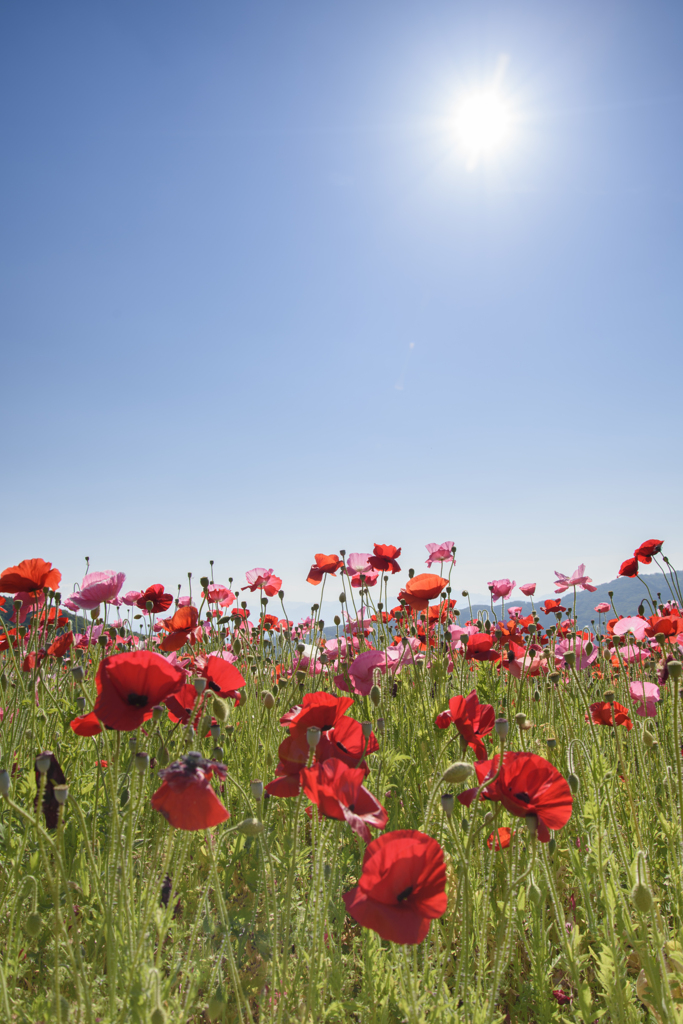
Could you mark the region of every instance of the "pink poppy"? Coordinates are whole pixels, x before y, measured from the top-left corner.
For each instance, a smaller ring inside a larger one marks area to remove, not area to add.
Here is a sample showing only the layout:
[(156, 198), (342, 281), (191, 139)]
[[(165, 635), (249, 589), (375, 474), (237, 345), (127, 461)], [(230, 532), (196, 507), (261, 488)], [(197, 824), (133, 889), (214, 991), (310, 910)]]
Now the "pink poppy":
[(519, 589), (524, 595), (528, 597), (532, 597), (535, 593), (537, 583), (531, 583), (529, 584), (521, 585)]
[(630, 683), (629, 690), (631, 697), (638, 705), (635, 710), (637, 715), (641, 717), (655, 717), (657, 710), (656, 704), (661, 698), (660, 688), (656, 684), (646, 681), (634, 680)]
[(634, 636), (636, 640), (642, 640), (646, 638), (646, 630), (650, 624), (647, 619), (640, 616), (631, 616), (620, 619), (616, 622), (613, 629), (614, 636), (623, 636), (630, 632)]
[[(354, 588), (359, 588), (362, 586), (375, 586), (380, 575), (379, 571), (373, 568), (369, 561), (370, 557), (370, 553), (350, 553), (346, 559), (346, 565), (343, 571), (347, 575), (351, 577), (351, 583)], [(365, 577), (361, 580), (361, 576)]]
[[(628, 664), (638, 662), (642, 662), (650, 657), (650, 653), (634, 645), (627, 645), (619, 648), (619, 653), (622, 661)], [(612, 664), (616, 666), (620, 663), (615, 652), (612, 658)]]
[(208, 603), (218, 603), (220, 607), (227, 608), (231, 606), (235, 601), (235, 595), (231, 590), (223, 585), (217, 584), (210, 584), (207, 589), (207, 599)]
[(142, 595), (143, 591), (129, 591), (120, 599), (122, 603), (128, 606), (134, 606), (139, 599)]
[(273, 574), (273, 570), (258, 567), (246, 572), (247, 588), (252, 592), (260, 589), (269, 597), (275, 596), (279, 591), (282, 584), (282, 580)]
[(64, 601), (64, 605), (71, 611), (94, 610), (102, 604), (121, 604), (118, 596), (126, 576), (123, 572), (106, 571), (91, 573), (85, 576), (82, 582), (80, 591), (76, 591)]
[(600, 614), (608, 613), (611, 609), (611, 605), (607, 602), (601, 602), (595, 606), (594, 611)]
[(521, 615), (522, 610), (522, 606), (510, 606), (507, 611), (510, 616), (514, 618)]
[(426, 561), (427, 566), (431, 567), (434, 562), (451, 564), (455, 564), (455, 559), (452, 550), (454, 546), (454, 542), (450, 541), (446, 541), (440, 544), (434, 543), (430, 543), (425, 546), (428, 552), (428, 558)]
[(495, 601), (502, 598), (504, 600), (508, 598), (516, 586), (516, 581), (511, 581), (508, 579), (501, 579), (499, 580), (490, 581), (487, 585), (492, 595), (493, 600)]
[(565, 667), (565, 655), (569, 652), (575, 653), (575, 665), (576, 669), (584, 669), (588, 667), (596, 661), (598, 656), (598, 651), (596, 647), (589, 656), (585, 650), (588, 640), (578, 637), (574, 638), (565, 638), (558, 642), (555, 647), (556, 667)]
[(559, 594), (564, 592), (573, 587), (579, 587), (583, 590), (593, 592), (598, 589), (592, 583), (592, 579), (585, 574), (585, 564), (580, 564), (570, 578), (564, 574), (554, 571), (557, 578), (555, 582), (556, 588), (555, 593)]

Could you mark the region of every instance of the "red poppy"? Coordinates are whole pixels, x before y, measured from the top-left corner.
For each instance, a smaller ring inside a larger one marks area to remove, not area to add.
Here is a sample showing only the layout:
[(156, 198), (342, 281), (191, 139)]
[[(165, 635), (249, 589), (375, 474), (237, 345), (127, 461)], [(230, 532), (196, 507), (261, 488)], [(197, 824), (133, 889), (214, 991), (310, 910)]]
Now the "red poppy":
[(638, 559), (634, 556), (624, 561), (621, 565), (617, 576), (632, 577), (636, 577), (639, 573), (639, 566)]
[(69, 617), (62, 613), (57, 613), (56, 609), (52, 606), (47, 613), (44, 609), (38, 617), (40, 623), (44, 625), (46, 621), (49, 625), (56, 624), (57, 628), (61, 628), (69, 623)]
[(240, 696), (237, 691), (246, 685), (246, 681), (235, 665), (221, 657), (210, 655), (202, 674), (207, 680), (207, 688), (223, 697), (230, 697), (237, 700)]
[(10, 637), (12, 646), (16, 648), (17, 646), (17, 630), (13, 628), (8, 631), (0, 634), (0, 652), (9, 650), (10, 644)]
[(374, 554), (369, 557), (368, 561), (375, 570), (382, 572), (389, 572), (393, 574), (401, 571), (398, 562), (395, 560), (401, 555), (401, 549), (391, 545), (374, 544)]
[(198, 752), (191, 752), (158, 773), (163, 781), (161, 787), (152, 795), (151, 802), (153, 809), (159, 811), (174, 828), (190, 831), (210, 828), (228, 819), (230, 815), (211, 787), (210, 781), (214, 772), (221, 780), (227, 777), (227, 767), (219, 762), (205, 759)]
[(368, 844), (371, 838), (368, 825), (381, 829), (385, 827), (388, 819), (386, 812), (376, 799), (362, 784), (366, 773), (360, 768), (351, 768), (335, 757), (301, 770), (300, 778), (304, 791), (311, 801), (318, 806), (319, 812), (326, 817), (346, 821), (355, 832)]
[(93, 736), (101, 733), (102, 727), (96, 714), (92, 712), (87, 715), (78, 717), (71, 721), (70, 727), (77, 735), (87, 737)]
[[(616, 701), (612, 705), (607, 702), (598, 702), (590, 705), (591, 716), (594, 724), (612, 726), (614, 723), (612, 715), (612, 707), (614, 708), (614, 717), (617, 725), (624, 725), (630, 731), (633, 727), (633, 723), (630, 719), (628, 709)], [(586, 721), (588, 721), (588, 714), (586, 713)]]
[(197, 690), (193, 684), (185, 682), (177, 690), (164, 700), (163, 704), (168, 709), (169, 717), (173, 722), (179, 722), (186, 725), (189, 721), (198, 696)]
[(448, 584), (448, 580), (435, 574), (422, 572), (408, 581), (405, 588), (399, 595), (413, 611), (420, 611), (428, 609), (429, 601), (439, 596), (442, 591)]
[(465, 648), (465, 654), (466, 660), (489, 661), (498, 661), (501, 657), (500, 652), (493, 649), (494, 638), (491, 634), (485, 633), (476, 633), (469, 636), (469, 639)]
[(263, 630), (273, 629), (277, 629), (279, 625), (279, 621), (276, 615), (267, 614), (262, 616), (261, 623)]
[(360, 924), (377, 932), (383, 939), (402, 944), (416, 944), (424, 940), (428, 932), (430, 920), (441, 917), (447, 908), (447, 897), (445, 892), (446, 870), (442, 848), (437, 841), (421, 832), (412, 830), (399, 830), (379, 836), (366, 847), (361, 878), (357, 886), (343, 895), (347, 911)]
[(563, 991), (564, 990), (552, 990), (552, 994), (556, 1000), (560, 1005), (566, 1005), (572, 1003), (572, 998)]
[[(365, 755), (374, 752), (380, 748), (373, 732), (366, 741), (360, 722), (348, 716), (342, 716), (337, 721), (334, 727), (322, 732), (321, 740), (315, 749), (314, 757), (316, 762), (323, 763), (331, 758), (336, 758), (349, 767), (361, 769), (366, 777), (369, 773), (369, 769), (364, 759)], [(300, 791), (300, 773), (306, 766), (310, 751), (308, 745), (306, 733), (308, 727), (292, 729), (289, 736), (280, 744), (278, 751), (279, 760), (276, 771), (276, 778), (264, 788), (271, 796), (286, 797), (296, 796)]]
[(547, 599), (541, 607), (542, 612), (547, 615), (553, 613), (566, 611), (565, 607), (560, 604), (560, 599)]
[(487, 845), (490, 850), (494, 848), (497, 850), (503, 849), (509, 847), (511, 839), (514, 834), (510, 828), (506, 827), (499, 827), (496, 833), (492, 833), (487, 840)]
[(444, 622), (447, 620), (449, 610), (455, 607), (457, 601), (453, 600), (441, 600), (438, 605), (429, 606), (428, 613), (428, 617), (430, 624), (439, 621)]
[[(500, 802), (513, 815), (523, 818), (535, 816), (537, 820), (537, 837), (542, 842), (548, 842), (550, 838), (549, 829), (557, 830), (565, 825), (571, 816), (572, 806), (572, 796), (569, 784), (553, 765), (538, 755), (519, 751), (510, 751), (505, 754), (500, 774), (482, 793), (482, 798)], [(492, 760), (475, 762), (475, 768), (480, 785), (497, 774), (499, 758), (498, 754)], [(458, 800), (468, 807), (478, 791), (474, 788), (458, 794)]]
[(42, 663), (46, 656), (44, 649), (37, 652), (27, 654), (23, 660), (21, 668), (26, 673), (31, 672)]
[(161, 627), (169, 634), (162, 639), (160, 650), (171, 652), (179, 649), (191, 640), (191, 635), (198, 625), (199, 613), (196, 607), (188, 605), (178, 608), (171, 618), (162, 620)]
[(148, 602), (153, 603), (149, 614), (157, 614), (166, 611), (174, 601), (172, 595), (164, 592), (164, 588), (162, 584), (156, 584), (147, 588), (140, 596), (135, 603), (137, 607), (144, 611), (148, 611), (147, 606)]
[(634, 557), (640, 562), (644, 564), (650, 564), (654, 555), (660, 553), (664, 541), (655, 539), (651, 539), (642, 543), (634, 552)]
[(657, 633), (663, 633), (665, 637), (676, 636), (683, 631), (683, 619), (672, 615), (660, 617), (653, 616), (649, 619), (650, 625), (645, 628), (645, 633), (650, 637), (655, 637)]
[(47, 652), (49, 656), (57, 657), (63, 657), (73, 644), (73, 632), (70, 631), (56, 638), (48, 648)]
[(136, 651), (109, 656), (103, 659), (98, 669), (96, 680), (98, 692), (94, 712), (105, 725), (120, 731), (129, 731), (137, 728), (152, 716), (152, 707), (160, 704), (184, 683), (185, 673), (172, 665), (159, 654), (148, 651)]
[(307, 582), (317, 585), (321, 582), (325, 574), (336, 575), (336, 572), (343, 564), (342, 560), (335, 555), (315, 554), (315, 564), (311, 568), (307, 578)]
[(290, 731), (296, 730), (305, 733), (309, 727), (316, 727), (323, 731), (333, 728), (338, 721), (354, 703), (353, 698), (347, 697), (339, 697), (324, 691), (318, 691), (305, 694), (302, 705), (291, 708), (280, 720), (281, 725), (289, 727)]
[[(456, 696), (450, 699), (448, 711), (442, 712), (437, 718), (436, 723), (439, 728), (446, 728), (449, 724), (453, 723), (462, 737), (463, 743), (473, 749), (478, 760), (486, 759), (487, 752), (481, 738), (492, 732), (495, 722), (495, 711), (492, 705), (479, 703), (476, 691), (472, 691), (467, 697)], [(449, 716), (450, 721), (446, 722), (445, 715)]]
[[(49, 757), (50, 763), (45, 778), (42, 806), (42, 810), (45, 818), (46, 828), (57, 829), (59, 820), (59, 804), (54, 794), (54, 785), (64, 785), (67, 781), (63, 771), (54, 753), (50, 751), (44, 751), (39, 757)], [(34, 809), (38, 808), (38, 797), (41, 784), (41, 774), (36, 765), (35, 770), (36, 794), (34, 798)]]
[(5, 569), (0, 576), (0, 592), (8, 593), (31, 592), (48, 588), (54, 590), (59, 584), (61, 580), (61, 571), (52, 568), (52, 564), (40, 558), (24, 560), (17, 565)]

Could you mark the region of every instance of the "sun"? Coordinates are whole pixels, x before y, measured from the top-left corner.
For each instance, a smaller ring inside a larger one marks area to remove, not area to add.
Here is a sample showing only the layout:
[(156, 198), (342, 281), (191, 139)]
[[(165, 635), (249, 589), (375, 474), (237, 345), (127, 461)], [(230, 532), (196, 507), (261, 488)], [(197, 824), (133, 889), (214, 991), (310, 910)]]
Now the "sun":
[(482, 157), (497, 151), (509, 137), (512, 124), (512, 117), (510, 107), (499, 93), (494, 91), (471, 93), (462, 100), (456, 114), (455, 124), (459, 142), (468, 154), (470, 163), (476, 163)]

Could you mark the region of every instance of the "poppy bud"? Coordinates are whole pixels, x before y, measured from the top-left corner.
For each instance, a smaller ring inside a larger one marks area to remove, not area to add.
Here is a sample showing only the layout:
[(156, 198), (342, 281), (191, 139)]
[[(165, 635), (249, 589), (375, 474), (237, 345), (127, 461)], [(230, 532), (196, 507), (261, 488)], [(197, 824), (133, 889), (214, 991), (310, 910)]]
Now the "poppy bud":
[(451, 784), (459, 784), (465, 781), (472, 773), (473, 769), (472, 765), (466, 762), (455, 762), (448, 767), (442, 774), (442, 781)]
[(528, 814), (524, 820), (531, 837), (535, 837), (537, 833), (538, 823), (538, 819), (537, 815), (533, 814)]
[(606, 690), (603, 694), (603, 700), (608, 703), (613, 703), (615, 699), (615, 692), (612, 690)]
[(53, 788), (54, 797), (58, 804), (62, 805), (66, 804), (68, 798), (69, 788), (65, 783), (61, 785), (55, 785)]
[(444, 812), (449, 819), (451, 818), (454, 808), (455, 799), (452, 793), (441, 794), (441, 805)]
[(275, 700), (274, 696), (271, 692), (266, 690), (261, 693), (261, 700), (263, 705), (267, 710), (271, 710), (275, 705)]
[(527, 716), (524, 712), (520, 712), (515, 715), (515, 720), (516, 724), (520, 727), (523, 725), (526, 720)]
[(385, 729), (385, 721), (384, 717), (379, 717), (376, 722), (376, 726), (378, 734), (384, 735)]
[(204, 576), (200, 578), (200, 583), (203, 589), (207, 589), (209, 585), (209, 581), (208, 577)]
[(494, 726), (496, 733), (501, 739), (505, 739), (507, 737), (509, 730), (509, 723), (507, 719), (503, 717), (500, 717), (495, 720)]
[(5, 769), (1, 769), (0, 772), (0, 796), (7, 797), (10, 791), (10, 785), (11, 781), (9, 772)]
[(648, 730), (644, 730), (642, 735), (643, 743), (647, 748), (651, 748), (655, 742), (655, 737)]
[(467, 833), (469, 831), (470, 825), (469, 821), (467, 818), (463, 818), (461, 822), (461, 825), (463, 832)]
[(574, 651), (567, 651), (564, 655), (564, 662), (567, 667), (572, 669), (575, 667), (575, 663), (576, 659)]
[(154, 605), (153, 601), (149, 600), (146, 603), (146, 610), (151, 613), (153, 609)]
[(211, 755), (213, 760), (219, 761), (223, 761), (225, 754), (224, 748), (220, 745), (216, 744), (213, 748)]
[(370, 693), (370, 699), (372, 703), (375, 707), (379, 706), (381, 699), (381, 691), (377, 684), (373, 684)]
[(655, 638), (658, 644), (661, 646), (665, 643), (666, 639), (665, 634), (659, 632), (655, 634)]
[(557, 683), (560, 677), (558, 672), (553, 671), (548, 674), (548, 681), (551, 683)]
[(252, 797), (256, 802), (261, 801), (263, 797), (264, 785), (261, 780), (250, 781), (250, 790)]
[(255, 817), (245, 819), (237, 826), (237, 830), (246, 835), (252, 837), (264, 832), (264, 823)]
[(594, 646), (593, 644), (590, 640), (586, 643), (585, 648), (585, 653), (590, 657), (594, 650)]
[(146, 753), (141, 751), (135, 754), (135, 764), (138, 771), (141, 774), (145, 773), (149, 768), (150, 764), (150, 756)]
[(34, 911), (27, 916), (25, 927), (29, 936), (34, 937), (38, 936), (43, 927), (43, 922), (39, 913)]
[(540, 690), (536, 689), (533, 694), (533, 698), (534, 702), (539, 702), (541, 699), (541, 695)]
[(672, 661), (668, 663), (668, 672), (673, 680), (680, 680), (682, 673), (683, 667), (680, 661)]
[(579, 792), (580, 782), (579, 778), (574, 773), (570, 773), (567, 777), (567, 781), (571, 790), (572, 794), (576, 794)]
[(104, 649), (106, 647), (108, 640), (107, 634), (103, 634), (98, 637), (97, 641), (98, 645)]
[(557, 847), (557, 843), (553, 835), (551, 837), (548, 844), (548, 851), (551, 856), (555, 853)]
[(634, 905), (638, 911), (645, 914), (649, 912), (653, 905), (653, 897), (649, 887), (641, 882), (638, 882), (634, 887), (631, 894), (631, 898)]
[(161, 768), (165, 768), (169, 764), (170, 756), (168, 750), (164, 745), (158, 752), (157, 761)]
[(540, 906), (543, 896), (542, 892), (533, 879), (529, 882), (527, 893), (530, 903), (536, 907)]
[(337, 627), (341, 624), (341, 620), (339, 616), (335, 615), (333, 620), (335, 625)]
[(325, 882), (329, 884), (332, 874), (332, 867), (329, 863), (325, 863), (323, 867), (323, 874)]
[(41, 774), (47, 773), (51, 764), (51, 752), (44, 752), (36, 758), (35, 765), (36, 770)]
[(493, 812), (489, 811), (488, 810), (484, 816), (483, 820), (485, 825), (489, 825), (493, 820), (494, 816)]
[(213, 695), (212, 708), (213, 715), (219, 723), (223, 723), (227, 722), (229, 714), (228, 706), (225, 701), (216, 695)]
[(237, 638), (232, 641), (232, 649), (235, 654), (239, 657), (241, 650), (241, 641)]
[(161, 721), (167, 712), (167, 709), (162, 705), (155, 705), (152, 709), (152, 720), (156, 722)]
[(162, 1007), (158, 1006), (151, 1012), (150, 1018), (150, 1024), (166, 1024), (167, 1020), (166, 1014)]
[(321, 731), (318, 727), (312, 726), (307, 729), (307, 741), (310, 749), (314, 750), (320, 741), (321, 737)]
[(372, 731), (372, 723), (368, 721), (363, 721), (361, 724), (364, 738), (367, 740), (370, 738)]
[(75, 665), (71, 670), (72, 676), (75, 682), (80, 684), (84, 677), (84, 672), (83, 668), (79, 665)]
[(527, 631), (529, 635), (533, 635), (537, 632), (537, 628), (535, 624), (531, 623), (527, 628)]
[(225, 1002), (224, 1002), (221, 989), (219, 988), (209, 1001), (206, 1012), (209, 1019), (211, 1021), (219, 1020), (223, 1015), (225, 1010)]
[(130, 736), (128, 742), (131, 753), (135, 754), (137, 751), (137, 741), (138, 743), (137, 737), (134, 735)]

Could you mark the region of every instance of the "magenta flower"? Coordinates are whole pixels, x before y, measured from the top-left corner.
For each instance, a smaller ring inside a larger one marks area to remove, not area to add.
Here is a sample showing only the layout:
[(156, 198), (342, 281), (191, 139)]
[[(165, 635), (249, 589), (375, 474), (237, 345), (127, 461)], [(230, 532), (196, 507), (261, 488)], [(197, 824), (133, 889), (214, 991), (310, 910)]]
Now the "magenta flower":
[(76, 591), (63, 603), (70, 611), (90, 611), (105, 603), (119, 605), (121, 601), (118, 596), (126, 576), (123, 572), (106, 571), (91, 573), (85, 576), (82, 582), (80, 591)]
[(660, 688), (655, 684), (650, 682), (634, 680), (630, 682), (629, 691), (632, 698), (639, 705), (635, 710), (637, 715), (641, 717), (655, 717), (657, 712), (657, 703), (661, 698)]
[(612, 606), (607, 602), (601, 602), (595, 606), (594, 611), (603, 614), (609, 612)]
[(273, 574), (273, 570), (258, 567), (246, 572), (247, 587), (252, 593), (258, 589), (262, 590), (269, 597), (275, 596), (281, 588), (282, 580)]
[(510, 606), (507, 611), (510, 616), (514, 618), (518, 617), (522, 611), (522, 606)]
[(598, 588), (592, 585), (592, 579), (585, 575), (585, 564), (580, 564), (571, 577), (555, 571), (557, 579), (555, 582), (556, 587), (555, 594), (563, 593), (573, 587), (579, 587), (583, 590), (591, 592), (595, 592)]
[(17, 592), (13, 595), (13, 599), (22, 602), (21, 608), (19, 614), (20, 623), (24, 623), (29, 614), (38, 612), (45, 604), (45, 596), (42, 591), (34, 591), (30, 592)]
[(556, 667), (560, 668), (565, 667), (565, 654), (568, 652), (575, 652), (575, 667), (578, 669), (584, 669), (588, 667), (596, 661), (599, 654), (596, 647), (589, 656), (584, 649), (589, 641), (577, 637), (572, 639), (565, 638), (558, 642), (555, 647)]
[(508, 579), (501, 579), (499, 580), (490, 581), (487, 585), (492, 595), (493, 600), (495, 601), (502, 598), (504, 600), (508, 598), (516, 586), (516, 581), (511, 581)]
[(455, 559), (452, 550), (454, 546), (454, 541), (446, 541), (440, 544), (434, 543), (425, 544), (428, 552), (428, 558), (426, 561), (427, 566), (431, 567), (434, 562), (455, 564)]
[(531, 583), (529, 584), (521, 585), (519, 589), (524, 595), (528, 597), (532, 597), (535, 593), (537, 583)]

